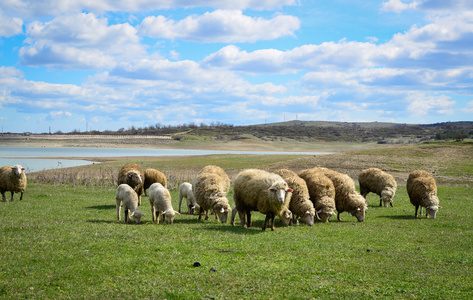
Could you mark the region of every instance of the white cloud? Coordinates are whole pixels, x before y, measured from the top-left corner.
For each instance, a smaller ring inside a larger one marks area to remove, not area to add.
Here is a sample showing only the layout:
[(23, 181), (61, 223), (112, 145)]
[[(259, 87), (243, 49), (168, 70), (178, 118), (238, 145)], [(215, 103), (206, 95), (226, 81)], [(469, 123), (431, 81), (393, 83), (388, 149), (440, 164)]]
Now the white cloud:
[(431, 112), (442, 114), (448, 114), (452, 113), (452, 106), (457, 102), (451, 101), (449, 96), (445, 95), (432, 96), (428, 96), (424, 93), (420, 92), (413, 92), (408, 95), (407, 99), (408, 105), (408, 109), (412, 114), (421, 116), (430, 114)]
[(414, 1), (408, 4), (405, 3), (400, 0), (390, 0), (386, 2), (383, 2), (382, 5), (381, 10), (389, 12), (394, 12), (398, 13), (409, 9), (415, 9), (418, 5), (417, 1)]
[(10, 15), (16, 15), (26, 19), (38, 17), (53, 16), (64, 14), (76, 13), (84, 11), (88, 11), (97, 13), (126, 11), (127, 12), (152, 11), (162, 9), (169, 9), (179, 7), (187, 8), (202, 7), (210, 7), (218, 9), (235, 9), (242, 10), (246, 9), (265, 10), (271, 10), (278, 9), (287, 5), (295, 5), (298, 0), (240, 0), (236, 1), (214, 0), (142, 0), (126, 1), (104, 0), (87, 1), (81, 0), (51, 0), (47, 1), (29, 0), (10, 0), (0, 2), (0, 9), (2, 9)]
[(19, 55), (23, 65), (37, 66), (41, 65), (69, 69), (100, 69), (113, 67), (117, 60), (128, 58), (131, 52), (135, 56), (142, 56), (146, 54), (144, 46), (140, 44), (140, 39), (136, 34), (136, 29), (127, 23), (108, 26), (107, 18), (98, 18), (93, 14), (80, 13), (82, 14), (60, 16), (48, 22), (41, 22), (35, 21), (27, 25), (26, 33), (28, 38), (24, 42), (30, 45), (20, 48)]
[(5, 16), (0, 7), (0, 36), (6, 37), (10, 37), (19, 34), (23, 33), (23, 20), (19, 18), (15, 17), (9, 17)]
[(139, 33), (141, 35), (155, 38), (178, 39), (189, 41), (210, 43), (215, 42), (233, 43), (240, 42), (255, 42), (261, 40), (271, 40), (286, 36), (294, 36), (294, 31), (300, 28), (300, 22), (297, 17), (285, 15), (279, 15), (271, 19), (254, 18), (243, 15), (242, 10), (218, 10), (198, 16), (189, 16), (183, 20), (177, 21), (161, 16), (152, 16), (146, 17), (138, 27)]

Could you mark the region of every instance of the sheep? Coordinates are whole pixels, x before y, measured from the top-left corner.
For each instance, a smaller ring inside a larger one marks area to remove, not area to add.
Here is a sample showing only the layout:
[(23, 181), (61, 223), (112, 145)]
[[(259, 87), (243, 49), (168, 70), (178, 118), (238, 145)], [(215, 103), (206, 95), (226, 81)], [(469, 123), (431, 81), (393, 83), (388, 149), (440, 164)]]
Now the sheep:
[(3, 201), (7, 201), (5, 194), (5, 192), (11, 192), (11, 201), (14, 201), (14, 192), (20, 193), (20, 200), (22, 200), (24, 191), (25, 191), (27, 184), (27, 178), (25, 173), (25, 169), (20, 165), (16, 165), (14, 166), (4, 166), (0, 168), (0, 193), (1, 191)]
[(179, 190), (179, 214), (181, 211), (182, 199), (186, 197), (186, 202), (188, 209), (188, 213), (193, 215), (196, 210), (199, 211), (200, 207), (196, 202), (195, 199), (192, 189), (192, 184), (187, 182), (185, 182), (180, 185)]
[(417, 218), (418, 210), (420, 206), (420, 215), (422, 215), (422, 207), (426, 207), (426, 217), (435, 218), (438, 210), (442, 208), (439, 204), (439, 199), (437, 195), (437, 188), (435, 179), (427, 172), (421, 170), (417, 170), (412, 172), (409, 176), (408, 181), (406, 186), (410, 201), (415, 207), (415, 218)]
[(139, 165), (132, 163), (128, 163), (123, 166), (119, 172), (118, 179), (118, 185), (123, 184), (123, 183), (127, 184), (134, 189), (138, 196), (138, 205), (141, 205), (141, 195), (144, 191), (143, 187), (144, 179), (144, 173), (142, 169)]
[(208, 220), (209, 210), (213, 210), (217, 221), (220, 220), (221, 223), (226, 223), (231, 208), (228, 202), (227, 196), (230, 186), (230, 181), (227, 175), (223, 169), (214, 165), (210, 165), (203, 168), (194, 179), (193, 184), (195, 200), (200, 207), (198, 220), (200, 221), (203, 212), (205, 211), (205, 220)]
[(397, 188), (397, 184), (393, 176), (377, 168), (371, 168), (367, 169), (364, 169), (359, 175), (358, 179), (360, 187), (360, 194), (366, 199), (367, 194), (372, 192), (380, 196), (380, 207), (384, 202), (384, 207), (393, 206), (393, 198), (395, 194)]
[[(278, 214), (286, 227), (292, 218), (292, 212), (288, 209), (293, 191), (283, 179), (280, 175), (256, 169), (247, 169), (238, 174), (234, 182), (234, 189), (233, 198), (243, 227), (246, 228), (252, 226), (251, 217), (251, 211), (258, 211), (267, 216), (262, 226), (263, 232), (268, 224), (274, 232), (275, 229), (274, 224), (274, 217)], [(245, 213), (247, 219), (245, 222)]]
[(324, 223), (328, 223), (330, 218), (335, 212), (335, 188), (331, 180), (326, 176), (319, 170), (315, 169), (308, 169), (299, 172), (298, 175), (306, 182), (309, 192), (310, 198), (314, 205), (317, 219), (319, 219)]
[(335, 188), (335, 202), (337, 213), (337, 220), (341, 222), (340, 214), (345, 211), (346, 211), (356, 217), (359, 222), (363, 222), (365, 218), (365, 211), (367, 207), (366, 200), (356, 191), (354, 182), (348, 175), (344, 174), (325, 168), (314, 168), (321, 171), (330, 179), (331, 179)]
[(310, 199), (309, 191), (306, 182), (301, 178), (294, 172), (290, 170), (286, 169), (281, 169), (274, 171), (274, 173), (280, 175), (282, 178), (288, 185), (293, 190), (289, 206), (289, 210), (293, 213), (293, 220), (297, 225), (299, 224), (298, 217), (302, 219), (307, 225), (312, 226), (314, 223), (315, 211), (313, 202)]
[[(138, 196), (134, 189), (127, 184), (120, 184), (117, 189), (116, 196), (117, 221), (120, 221), (120, 211), (121, 205), (123, 202), (123, 207), (125, 214), (125, 218), (124, 222), (129, 223), (131, 215), (137, 224), (141, 223), (141, 219), (144, 215), (138, 208)], [(132, 213), (129, 216), (129, 210)]]
[(168, 189), (160, 183), (153, 183), (149, 188), (149, 198), (153, 219), (158, 225), (160, 216), (161, 214), (163, 223), (166, 221), (167, 224), (172, 224), (174, 219), (175, 215), (180, 215), (180, 213), (175, 211), (172, 206), (171, 200), (171, 196)]
[(160, 183), (164, 186), (163, 187), (167, 188), (167, 180), (165, 175), (161, 172), (155, 169), (151, 168), (148, 168), (144, 170), (144, 188), (143, 186), (144, 192), (145, 197), (146, 195), (146, 190), (154, 183)]

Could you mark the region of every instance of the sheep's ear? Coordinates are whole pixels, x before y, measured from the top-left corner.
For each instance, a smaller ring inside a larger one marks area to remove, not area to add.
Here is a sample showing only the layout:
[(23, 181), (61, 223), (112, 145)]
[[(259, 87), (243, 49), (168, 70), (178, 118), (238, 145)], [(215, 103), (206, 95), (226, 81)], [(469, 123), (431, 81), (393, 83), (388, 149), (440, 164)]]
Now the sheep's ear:
[(321, 213), (322, 213), (322, 209), (319, 209), (317, 212), (318, 214)]
[(164, 211), (160, 214), (165, 215), (166, 211)]
[(437, 207), (440, 209), (443, 207), (439, 206)]
[(310, 215), (310, 211), (306, 211), (305, 214)]
[(272, 188), (267, 189), (272, 192), (276, 192), (277, 190), (277, 189), (270, 187)]
[(361, 209), (362, 208), (358, 207), (357, 206), (356, 211), (361, 211)]
[(220, 211), (220, 213), (224, 213), (225, 211), (223, 207), (222, 207)]
[(176, 211), (174, 211), (176, 215), (180, 215), (180, 213)]
[(293, 192), (293, 189), (289, 188), (285, 191), (288, 192)]

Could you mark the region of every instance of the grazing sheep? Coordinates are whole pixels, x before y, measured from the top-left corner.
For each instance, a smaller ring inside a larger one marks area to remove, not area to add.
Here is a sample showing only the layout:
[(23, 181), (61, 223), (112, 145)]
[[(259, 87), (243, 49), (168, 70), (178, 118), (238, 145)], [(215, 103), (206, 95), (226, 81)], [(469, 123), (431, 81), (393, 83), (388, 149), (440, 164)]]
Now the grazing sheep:
[(409, 175), (408, 182), (406, 186), (410, 201), (415, 207), (415, 216), (417, 219), (418, 210), (420, 206), (420, 215), (422, 215), (422, 207), (426, 207), (426, 217), (435, 218), (437, 211), (442, 207), (439, 204), (439, 200), (437, 196), (437, 188), (435, 179), (427, 172), (420, 170), (415, 170)]
[(298, 175), (306, 182), (309, 192), (310, 198), (314, 205), (316, 213), (316, 217), (324, 223), (329, 222), (330, 217), (335, 213), (335, 188), (331, 180), (326, 176), (318, 169), (309, 169), (298, 172)]
[(323, 172), (328, 178), (332, 180), (335, 188), (335, 201), (337, 212), (337, 219), (341, 222), (340, 214), (345, 211), (351, 214), (356, 217), (359, 222), (363, 222), (365, 217), (365, 211), (367, 207), (366, 200), (356, 191), (354, 182), (348, 175), (337, 172), (329, 169), (323, 168), (314, 168)]
[[(241, 222), (242, 226), (246, 228), (252, 226), (251, 217), (251, 211), (258, 211), (267, 216), (263, 223), (262, 230), (266, 229), (267, 225), (270, 225), (271, 230), (275, 230), (274, 225), (274, 217), (278, 215), (286, 227), (292, 218), (292, 214), (288, 209), (293, 190), (288, 185), (279, 175), (261, 170), (253, 169), (247, 169), (238, 174), (234, 182), (234, 190), (233, 197)], [(245, 214), (248, 219), (245, 221)]]
[[(120, 184), (117, 189), (116, 196), (117, 221), (120, 221), (120, 211), (121, 205), (123, 202), (123, 207), (125, 214), (125, 223), (129, 223), (131, 215), (137, 224), (141, 223), (141, 219), (144, 215), (138, 208), (138, 196), (136, 192), (127, 184)], [(129, 210), (132, 213), (129, 216)]]
[(299, 223), (298, 218), (300, 218), (308, 225), (312, 227), (314, 223), (315, 211), (313, 202), (310, 199), (309, 191), (306, 182), (301, 178), (294, 172), (290, 170), (286, 169), (281, 169), (274, 171), (274, 173), (280, 175), (283, 179), (288, 185), (293, 190), (289, 206), (289, 210), (293, 213), (293, 221), (298, 225)]
[(143, 186), (144, 192), (145, 197), (146, 195), (146, 190), (154, 183), (161, 183), (166, 189), (167, 185), (167, 180), (165, 175), (161, 172), (157, 170), (152, 168), (149, 168), (144, 170), (144, 188)]
[(153, 220), (159, 225), (159, 218), (161, 214), (163, 223), (166, 221), (167, 224), (172, 224), (174, 219), (175, 215), (180, 215), (180, 213), (175, 211), (172, 206), (171, 200), (171, 196), (167, 188), (160, 183), (153, 183), (149, 188), (149, 198)]
[(182, 199), (186, 197), (186, 204), (188, 208), (188, 213), (193, 215), (195, 211), (200, 209), (200, 206), (196, 203), (194, 195), (192, 189), (192, 184), (187, 182), (185, 182), (180, 185), (179, 190), (179, 214), (181, 211)]
[(124, 165), (119, 172), (118, 179), (118, 185), (123, 184), (123, 183), (127, 184), (134, 189), (138, 196), (138, 205), (141, 205), (141, 196), (144, 192), (143, 186), (144, 180), (144, 173), (142, 169), (139, 165), (133, 163), (129, 163)]
[(393, 206), (392, 202), (397, 188), (397, 184), (393, 176), (377, 168), (371, 168), (363, 170), (360, 174), (358, 178), (360, 187), (360, 194), (366, 199), (367, 194), (372, 192), (380, 196), (380, 207), (384, 202), (384, 207)]
[(217, 166), (209, 165), (202, 169), (195, 178), (193, 182), (194, 196), (197, 203), (200, 207), (199, 214), (199, 220), (201, 220), (201, 215), (205, 210), (205, 220), (208, 220), (209, 210), (213, 210), (217, 221), (220, 220), (221, 223), (226, 223), (229, 211), (231, 211), (231, 208), (228, 202), (227, 196), (230, 186), (230, 181), (227, 175), (223, 169)]
[(14, 196), (13, 198), (15, 192), (20, 193), (20, 200), (22, 200), (24, 191), (25, 191), (27, 184), (27, 180), (24, 168), (18, 164), (14, 166), (4, 166), (0, 168), (0, 193), (1, 191), (3, 201), (7, 201), (6, 199), (5, 192), (11, 192), (11, 201), (14, 201)]

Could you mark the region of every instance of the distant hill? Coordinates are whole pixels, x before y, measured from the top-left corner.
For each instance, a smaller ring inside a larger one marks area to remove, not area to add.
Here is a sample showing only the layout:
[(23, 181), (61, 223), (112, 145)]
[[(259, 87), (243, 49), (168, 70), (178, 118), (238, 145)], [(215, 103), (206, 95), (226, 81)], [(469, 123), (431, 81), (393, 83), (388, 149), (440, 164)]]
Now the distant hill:
[[(164, 126), (159, 124), (142, 128), (132, 127), (128, 129), (121, 128), (117, 131), (107, 131), (103, 132), (97, 131), (80, 133), (76, 131), (65, 134), (70, 135), (90, 134), (95, 135), (129, 135), (138, 136), (142, 135), (155, 136), (170, 136), (176, 140), (180, 140), (192, 138), (207, 138), (224, 141), (228, 140), (251, 139), (266, 141), (289, 140), (308, 142), (322, 141), (327, 142), (371, 142), (399, 144), (417, 143), (423, 141), (437, 139), (464, 139), (473, 137), (473, 122), (471, 121), (437, 123), (433, 124), (408, 124), (381, 122), (340, 122), (318, 121), (304, 121), (295, 120), (286, 122), (238, 126), (229, 124), (215, 123), (209, 125), (203, 124), (197, 125), (193, 123), (174, 126)], [(53, 135), (60, 135), (65, 133), (58, 132)]]

